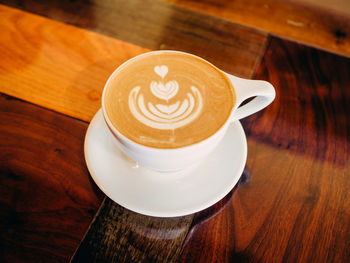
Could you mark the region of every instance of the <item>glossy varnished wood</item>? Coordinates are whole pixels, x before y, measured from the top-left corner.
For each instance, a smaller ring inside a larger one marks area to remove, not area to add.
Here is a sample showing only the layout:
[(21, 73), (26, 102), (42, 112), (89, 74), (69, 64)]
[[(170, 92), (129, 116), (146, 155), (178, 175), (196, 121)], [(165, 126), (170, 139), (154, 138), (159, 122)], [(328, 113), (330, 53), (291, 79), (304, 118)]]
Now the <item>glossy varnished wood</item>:
[(146, 216), (132, 212), (119, 206), (111, 200), (107, 198), (76, 253), (72, 262), (173, 262), (177, 259), (192, 221), (192, 215), (188, 216), (173, 218), (158, 218)]
[(173, 5), (161, 0), (131, 0), (127, 1), (121, 0), (81, 1), (83, 0), (73, 1), (66, 0), (60, 1), (36, 1), (28, 0), (24, 1), (0, 1), (5, 4), (84, 28), (148, 48), (153, 49), (171, 49), (189, 52), (203, 57), (227, 72), (250, 78), (264, 51), (266, 40), (266, 34), (231, 22), (223, 19), (203, 14)]
[(345, 58), (277, 39), (272, 39), (256, 75), (256, 79), (266, 79), (275, 86), (277, 93), (276, 101), (262, 112), (251, 116), (242, 121), (248, 140), (248, 153), (247, 166), (251, 173), (251, 179), (249, 183), (239, 188), (235, 197), (216, 217), (197, 226), (190, 233), (179, 262), (349, 262), (350, 210), (350, 199), (348, 193), (350, 186), (350, 148), (349, 143), (350, 125), (349, 108), (350, 94), (350, 60)]
[(102, 193), (91, 180), (85, 165), (83, 154), (83, 142), (87, 124), (5, 95), (0, 95), (0, 239), (0, 262), (67, 262), (77, 247), (98, 208), (103, 197)]
[(334, 6), (338, 4), (333, 1), (328, 1), (327, 5), (318, 4), (312, 2), (318, 2), (313, 0), (305, 1), (291, 0), (287, 1), (281, 0), (252, 0), (248, 1), (242, 0), (206, 0), (202, 1), (190, 0), (168, 0), (174, 4), (227, 19), (232, 21), (238, 23), (267, 32), (273, 35), (292, 40), (350, 57), (350, 7), (349, 3), (342, 5), (348, 8), (343, 10), (339, 8), (327, 8), (329, 5)]
[(134, 56), (150, 50), (92, 32), (84, 30), (49, 19), (1, 5), (0, 6), (0, 92), (10, 95), (85, 121), (89, 121), (100, 107), (100, 99), (104, 85), (110, 75), (121, 63)]

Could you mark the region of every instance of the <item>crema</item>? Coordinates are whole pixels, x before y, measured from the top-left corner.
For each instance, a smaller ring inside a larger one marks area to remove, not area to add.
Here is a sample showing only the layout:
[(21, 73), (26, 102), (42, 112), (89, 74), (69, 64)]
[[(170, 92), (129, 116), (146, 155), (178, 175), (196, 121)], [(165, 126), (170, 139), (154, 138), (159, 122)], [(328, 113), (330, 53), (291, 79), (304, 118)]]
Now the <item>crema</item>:
[(103, 101), (106, 113), (113, 126), (122, 134), (131, 140), (145, 146), (160, 148), (177, 148), (192, 145), (208, 138), (221, 128), (229, 117), (235, 102), (235, 94), (231, 83), (223, 72), (207, 62), (195, 56), (186, 53), (167, 51), (159, 51), (144, 54), (126, 62), (115, 71), (108, 82), (104, 94)]

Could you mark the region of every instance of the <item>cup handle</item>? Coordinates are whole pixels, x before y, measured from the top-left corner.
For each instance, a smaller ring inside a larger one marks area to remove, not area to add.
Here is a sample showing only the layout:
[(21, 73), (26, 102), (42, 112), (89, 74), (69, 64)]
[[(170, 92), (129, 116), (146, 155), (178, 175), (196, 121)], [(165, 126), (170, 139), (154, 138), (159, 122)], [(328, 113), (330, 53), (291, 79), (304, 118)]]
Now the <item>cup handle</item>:
[[(231, 121), (239, 120), (248, 116), (261, 110), (270, 104), (274, 99), (276, 94), (274, 87), (270, 83), (266, 81), (256, 80), (250, 80), (237, 77), (231, 75), (226, 73), (232, 84), (236, 93), (236, 104), (238, 108), (234, 111), (231, 117)], [(244, 105), (240, 107), (239, 106), (242, 102), (251, 97), (255, 97), (254, 99)]]

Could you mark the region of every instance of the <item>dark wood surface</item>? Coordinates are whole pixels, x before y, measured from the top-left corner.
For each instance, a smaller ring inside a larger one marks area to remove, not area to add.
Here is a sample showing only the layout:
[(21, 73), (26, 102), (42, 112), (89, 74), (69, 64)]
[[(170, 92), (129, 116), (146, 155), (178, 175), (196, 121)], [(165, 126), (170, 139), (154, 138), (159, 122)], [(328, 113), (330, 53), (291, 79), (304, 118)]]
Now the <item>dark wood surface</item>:
[(151, 217), (135, 213), (121, 207), (108, 198), (106, 198), (99, 212), (71, 262), (173, 262), (177, 259), (192, 221), (193, 215), (174, 218), (159, 218)]
[(219, 18), (203, 14), (173, 5), (161, 0), (131, 0), (127, 1), (119, 0), (84, 1), (80, 0), (75, 1), (65, 0), (46, 1), (42, 0), (8, 1), (0, 0), (1, 3), (28, 11), (70, 24), (123, 40), (149, 49), (173, 49), (193, 53), (208, 60), (227, 72), (246, 77), (251, 77), (263, 53), (267, 37), (265, 33)]
[(0, 262), (67, 262), (77, 247), (99, 206), (103, 198), (103, 194), (92, 181), (87, 170), (83, 154), (83, 142), (87, 124), (5, 95), (0, 95)]
[(240, 187), (235, 196), (216, 217), (192, 229), (178, 262), (350, 262), (350, 204), (349, 200), (350, 178), (349, 142), (350, 136), (350, 77), (349, 72), (350, 60), (289, 42), (272, 38), (256, 75), (256, 79), (266, 79), (275, 86), (277, 94), (275, 102), (265, 110), (242, 121), (248, 140), (248, 153), (247, 166), (251, 173), (250, 183)]
[[(350, 93), (349, 59), (275, 38), (268, 38), (266, 34), (217, 17), (203, 14), (158, 0), (150, 1), (27, 1), (0, 1), (28, 12), (24, 12), (1, 6), (0, 63), (0, 91), (42, 106), (42, 108), (5, 95), (0, 96), (0, 210), (0, 262), (67, 262), (74, 255), (72, 262), (212, 262), (349, 262), (350, 232), (349, 165), (350, 147), (349, 105)], [(232, 191), (216, 205), (194, 215), (168, 219), (148, 217), (126, 210), (105, 197), (89, 177), (83, 158), (83, 141), (87, 124), (78, 120), (87, 120), (98, 104), (103, 80), (113, 64), (145, 50), (141, 46), (152, 49), (179, 49), (202, 56), (228, 72), (249, 78), (266, 79), (275, 85), (277, 96), (275, 102), (265, 110), (242, 121), (248, 140), (248, 155), (245, 181), (251, 180)], [(53, 68), (63, 70), (66, 77), (55, 82)], [(45, 16), (49, 19), (32, 15), (30, 12)], [(76, 118), (72, 119), (59, 113), (67, 114)], [(65, 22), (82, 28), (67, 26)]]

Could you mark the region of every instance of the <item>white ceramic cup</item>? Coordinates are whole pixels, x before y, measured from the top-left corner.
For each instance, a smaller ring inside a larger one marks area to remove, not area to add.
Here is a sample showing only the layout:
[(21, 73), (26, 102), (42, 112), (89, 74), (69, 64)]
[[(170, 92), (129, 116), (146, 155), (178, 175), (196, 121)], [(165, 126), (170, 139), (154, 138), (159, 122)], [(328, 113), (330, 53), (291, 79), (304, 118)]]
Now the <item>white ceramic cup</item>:
[[(118, 74), (120, 68), (126, 66), (128, 62), (144, 55), (144, 53), (125, 62), (114, 71), (106, 83), (103, 91), (102, 100), (102, 105), (103, 115), (107, 125), (113, 135), (115, 144), (128, 156), (142, 166), (155, 170), (163, 172), (170, 172), (180, 170), (190, 166), (201, 160), (211, 152), (219, 143), (225, 134), (230, 123), (241, 119), (261, 110), (270, 104), (275, 99), (275, 92), (274, 88), (269, 82), (258, 80), (250, 80), (241, 78), (225, 73), (225, 74), (232, 84), (236, 94), (236, 102), (233, 107), (230, 116), (222, 126), (211, 136), (197, 143), (188, 146), (172, 149), (163, 149), (144, 146), (129, 139), (118, 131), (117, 129), (108, 118), (104, 104), (105, 93), (110, 81)], [(244, 105), (239, 107), (242, 102), (251, 97), (256, 97)], [(214, 65), (199, 57), (195, 56), (199, 59), (204, 61), (210, 65)], [(184, 53), (177, 51), (167, 51), (170, 52)], [(163, 51), (151, 51), (154, 52), (165, 52)], [(214, 66), (219, 72), (221, 70)], [(194, 55), (186, 53), (192, 56)]]

